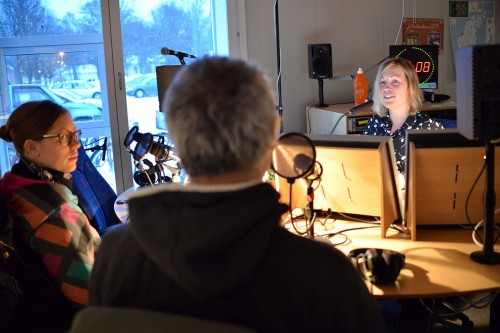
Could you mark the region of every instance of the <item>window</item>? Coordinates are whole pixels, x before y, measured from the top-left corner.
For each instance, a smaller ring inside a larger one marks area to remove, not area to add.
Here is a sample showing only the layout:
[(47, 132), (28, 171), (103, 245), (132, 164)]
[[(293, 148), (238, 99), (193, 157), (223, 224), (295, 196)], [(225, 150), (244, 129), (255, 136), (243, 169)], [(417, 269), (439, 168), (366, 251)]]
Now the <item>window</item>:
[[(99, 170), (115, 189), (119, 192), (133, 185), (131, 168), (122, 166), (130, 161), (130, 156), (121, 156), (123, 138), (134, 124), (140, 126), (140, 132), (165, 133), (165, 125), (159, 112), (158, 96), (154, 74), (156, 66), (178, 64), (177, 57), (161, 55), (160, 49), (165, 47), (199, 56), (216, 54), (227, 55), (231, 45), (228, 30), (228, 23), (239, 20), (228, 19), (228, 15), (241, 14), (244, 5), (233, 11), (240, 0), (138, 1), (126, 0), (115, 1), (111, 0), (67, 0), (63, 2), (56, 0), (0, 0), (0, 100), (2, 107), (0, 114), (0, 126), (5, 123), (10, 113), (22, 102), (42, 98), (52, 99), (73, 110), (74, 120), (83, 133), (83, 142), (91, 148), (107, 139), (107, 161), (102, 161), (103, 151), (87, 151)], [(11, 145), (0, 142), (0, 175), (9, 170), (15, 160), (15, 153)], [(123, 85), (129, 89), (145, 85), (142, 91), (136, 89), (132, 95), (117, 95), (106, 76), (117, 77), (119, 68), (123, 68)], [(121, 36), (116, 36), (115, 24), (121, 26)], [(20, 89), (19, 85), (29, 85), (32, 91), (28, 93), (27, 87)], [(111, 48), (117, 44), (124, 46), (119, 49)], [(101, 16), (101, 5), (106, 12)], [(111, 38), (118, 42), (110, 45)]]

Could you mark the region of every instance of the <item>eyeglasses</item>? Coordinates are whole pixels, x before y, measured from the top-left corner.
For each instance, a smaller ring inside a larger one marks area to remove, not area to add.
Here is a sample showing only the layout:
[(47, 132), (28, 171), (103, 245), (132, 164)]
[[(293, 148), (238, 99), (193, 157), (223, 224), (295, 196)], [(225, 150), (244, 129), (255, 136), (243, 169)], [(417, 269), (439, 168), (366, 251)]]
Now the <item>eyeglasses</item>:
[(70, 145), (75, 142), (79, 142), (81, 137), (81, 130), (76, 130), (76, 131), (68, 133), (50, 134), (43, 135), (42, 138), (51, 138), (58, 137), (61, 145), (66, 146)]

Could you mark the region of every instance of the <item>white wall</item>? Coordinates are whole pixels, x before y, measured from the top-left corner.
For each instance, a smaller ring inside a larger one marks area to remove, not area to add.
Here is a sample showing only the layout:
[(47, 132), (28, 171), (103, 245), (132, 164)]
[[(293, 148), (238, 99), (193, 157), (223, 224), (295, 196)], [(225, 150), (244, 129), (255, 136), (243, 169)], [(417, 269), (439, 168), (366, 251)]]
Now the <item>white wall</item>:
[[(443, 54), (439, 54), (439, 88), (434, 92), (449, 95), (455, 101), (455, 71), (449, 36), (448, 0), (281, 0), (279, 4), (280, 42), (281, 49), (283, 121), (285, 132), (293, 131), (306, 132), (305, 111), (306, 106), (319, 103), (318, 82), (309, 78), (307, 51), (307, 44), (332, 43), (333, 75), (354, 74), (358, 67), (368, 69), (388, 55), (389, 45), (401, 43), (401, 32), (396, 43), (404, 3), (404, 17), (431, 18), (444, 18)], [(274, 0), (247, 0), (245, 4), (248, 48), (248, 59), (261, 65), (274, 81), (277, 77), (276, 60), (276, 45), (274, 25)], [(340, 80), (324, 80), (324, 101), (329, 104), (353, 101), (353, 92), (352, 81)], [(496, 43), (500, 42), (500, 3), (495, 3), (496, 19)], [(368, 82), (372, 84), (376, 70), (367, 73)], [(416, 10), (414, 14), (414, 3)]]

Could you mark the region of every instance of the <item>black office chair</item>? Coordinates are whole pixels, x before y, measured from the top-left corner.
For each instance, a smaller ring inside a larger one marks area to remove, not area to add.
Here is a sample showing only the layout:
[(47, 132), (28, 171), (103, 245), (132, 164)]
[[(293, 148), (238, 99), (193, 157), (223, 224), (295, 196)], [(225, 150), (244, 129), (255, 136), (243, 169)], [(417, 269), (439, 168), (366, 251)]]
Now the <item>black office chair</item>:
[(69, 333), (113, 333), (117, 332), (124, 333), (163, 333), (167, 332), (198, 333), (256, 333), (256, 331), (243, 327), (227, 323), (175, 314), (128, 308), (90, 306), (78, 312), (74, 319)]

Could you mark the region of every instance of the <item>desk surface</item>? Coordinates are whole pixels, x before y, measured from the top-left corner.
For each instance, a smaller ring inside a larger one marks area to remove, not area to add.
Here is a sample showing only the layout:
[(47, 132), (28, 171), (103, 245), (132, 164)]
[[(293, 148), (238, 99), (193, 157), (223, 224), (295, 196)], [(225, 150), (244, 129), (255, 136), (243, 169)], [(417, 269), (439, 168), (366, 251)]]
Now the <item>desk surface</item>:
[[(404, 253), (406, 257), (405, 265), (395, 283), (390, 285), (373, 285), (367, 281), (367, 285), (371, 293), (378, 298), (407, 298), (453, 296), (469, 294), (486, 291), (500, 290), (500, 266), (480, 264), (470, 259), (470, 253), (481, 250), (472, 240), (472, 231), (460, 228), (428, 229), (419, 230), (419, 241), (414, 241), (390, 228), (386, 238), (380, 238), (380, 227), (345, 232), (349, 239), (349, 243), (335, 246), (346, 254), (352, 249), (361, 248), (379, 248), (395, 250)], [(333, 231), (348, 229), (361, 226), (357, 223), (337, 221), (333, 223), (334, 227)], [(341, 241), (342, 237), (336, 236), (329, 240), (335, 244)], [(500, 251), (500, 246), (496, 245), (496, 252)]]
[(114, 204), (114, 207), (115, 213), (122, 223), (124, 223), (128, 222), (128, 207), (127, 200), (130, 194), (134, 193), (137, 189), (135, 187), (131, 187), (119, 195), (116, 200)]
[[(348, 237), (348, 242), (335, 246), (345, 254), (355, 248), (379, 248), (395, 250), (404, 253), (406, 257), (405, 265), (395, 283), (390, 285), (373, 285), (367, 281), (367, 285), (371, 293), (378, 298), (403, 298), (434, 297), (463, 295), (486, 291), (500, 290), (500, 266), (480, 264), (470, 259), (470, 253), (481, 250), (472, 240), (472, 231), (454, 227), (426, 229), (419, 230), (419, 237), (417, 241), (412, 241), (408, 235), (404, 235), (392, 229), (388, 230), (386, 239), (380, 237), (380, 226), (356, 230), (351, 230), (343, 233)], [(318, 233), (338, 232), (358, 227), (366, 227), (370, 225), (341, 221), (337, 221), (327, 224), (327, 229), (316, 222), (315, 227)], [(115, 212), (122, 222), (127, 222), (128, 216), (128, 205), (115, 203)], [(120, 195), (117, 200), (125, 199), (136, 190), (131, 188)], [(344, 238), (340, 236), (334, 236), (330, 240), (334, 245), (342, 242)], [(495, 251), (500, 252), (500, 246), (496, 244)]]

